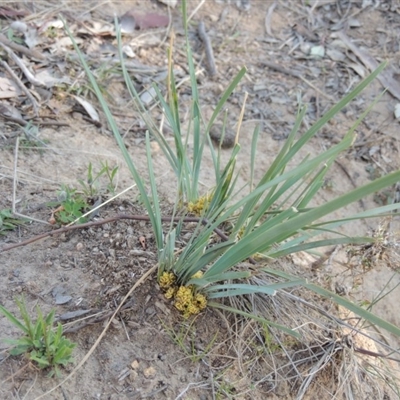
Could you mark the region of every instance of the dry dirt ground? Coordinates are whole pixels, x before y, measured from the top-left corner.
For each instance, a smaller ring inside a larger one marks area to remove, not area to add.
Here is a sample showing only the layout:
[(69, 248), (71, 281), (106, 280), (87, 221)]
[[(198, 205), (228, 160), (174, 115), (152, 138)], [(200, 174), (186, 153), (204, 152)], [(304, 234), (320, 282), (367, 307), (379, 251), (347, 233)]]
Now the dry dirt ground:
[[(358, 137), (354, 145), (333, 167), (317, 203), (324, 202), (399, 167), (398, 123), (393, 113), (400, 100), (398, 85), (400, 54), (400, 8), (395, 1), (259, 1), (241, 2), (190, 0), (188, 13), (193, 15), (189, 38), (193, 49), (205, 119), (209, 117), (222, 91), (244, 64), (249, 71), (228, 102), (228, 121), (233, 131), (246, 91), (248, 96), (240, 137), (242, 150), (238, 161), (243, 182), (248, 179), (251, 137), (256, 124), (262, 124), (256, 162), (258, 179), (270, 164), (291, 128), (300, 102), (309, 105), (302, 132), (366, 76), (375, 62), (389, 61), (386, 84), (390, 87), (357, 129)], [(44, 87), (35, 86), (2, 46), (0, 57), (7, 62), (38, 104), (38, 117), (27, 127), (25, 122), (35, 116), (31, 101), (3, 65), (0, 71), (0, 210), (11, 208), (15, 178), (17, 212), (36, 219), (0, 236), (1, 249), (52, 229), (39, 221), (50, 221), (62, 184), (83, 190), (77, 181), (86, 179), (89, 162), (97, 172), (103, 163), (118, 168), (116, 193), (133, 185), (120, 153), (59, 20), (63, 14), (102, 87), (130, 152), (141, 172), (146, 177), (145, 128), (129, 99), (118, 68), (113, 18), (131, 10), (140, 15), (169, 15), (166, 6), (157, 1), (131, 1), (33, 2), (4, 2), (0, 5), (1, 43), (5, 45), (11, 23), (24, 20), (32, 32), (23, 36), (14, 25), (14, 42), (36, 41), (27, 53), (11, 47), (38, 80), (46, 81)], [(310, 357), (308, 367), (316, 378), (302, 394), (305, 376), (300, 379), (287, 370), (271, 374), (271, 362), (281, 363), (285, 355), (279, 345), (263, 356), (261, 343), (257, 343), (254, 325), (208, 309), (194, 320), (184, 320), (165, 300), (152, 273), (133, 293), (126, 308), (116, 317), (92, 355), (73, 377), (44, 398), (53, 399), (239, 399), (344, 398), (341, 377), (345, 350), (332, 354), (332, 359), (320, 364), (317, 356)], [(77, 347), (74, 352), (75, 363), (62, 370), (62, 379), (66, 377), (95, 343), (113, 311), (130, 288), (157, 262), (153, 234), (147, 222), (123, 220), (52, 236), (0, 254), (0, 304), (15, 312), (14, 296), (23, 294), (33, 316), (36, 304), (47, 312), (53, 307)], [(386, 256), (363, 270), (357, 261), (368, 249), (361, 249), (350, 265), (345, 249), (339, 249), (317, 269), (311, 270), (312, 259), (300, 254), (291, 260), (292, 267), (305, 276), (358, 301), (371, 301), (383, 292), (390, 293), (372, 310), (399, 327), (397, 260)], [(170, 34), (175, 32), (174, 58), (182, 106), (182, 123), (186, 122), (191, 91), (188, 85), (180, 7), (170, 10), (170, 26), (137, 30), (122, 38), (134, 57), (127, 59), (138, 90), (145, 91), (154, 80), (164, 92)], [(61, 381), (50, 377), (20, 357), (9, 357), (6, 343), (0, 342), (0, 397), (4, 399), (37, 399)], [(304, 151), (313, 155), (339, 141), (361, 113), (383, 91), (382, 83), (377, 80), (318, 133)], [(155, 142), (152, 148), (164, 214), (169, 216), (173, 175)], [(144, 214), (134, 188), (102, 208), (95, 221), (119, 214)], [(351, 377), (361, 385), (354, 398), (399, 399), (394, 386), (372, 385), (363, 371)], [(349, 213), (397, 200), (395, 187), (345, 209)], [(197, 24), (202, 19), (213, 47), (217, 73), (211, 78), (203, 43), (198, 36)], [(379, 221), (359, 221), (346, 228), (353, 234), (371, 234), (379, 228)], [(212, 161), (206, 158), (200, 181), (204, 191), (213, 186)], [(100, 123), (94, 123), (74, 95), (91, 103), (100, 113)], [(1, 315), (0, 337), (16, 338), (19, 332)], [(389, 221), (388, 234), (395, 237), (398, 226), (397, 217)], [(80, 322), (66, 317), (73, 311), (86, 311)], [(104, 176), (101, 181), (102, 201), (110, 197)], [(386, 337), (391, 347), (398, 348), (396, 338)], [(366, 363), (377, 357), (359, 356)], [(155, 117), (161, 120), (161, 112), (155, 107)], [(16, 137), (20, 137), (16, 164)], [(399, 365), (394, 361), (390, 368), (395, 371)], [(381, 379), (376, 371), (375, 383)], [(184, 234), (192, 232), (189, 225)]]

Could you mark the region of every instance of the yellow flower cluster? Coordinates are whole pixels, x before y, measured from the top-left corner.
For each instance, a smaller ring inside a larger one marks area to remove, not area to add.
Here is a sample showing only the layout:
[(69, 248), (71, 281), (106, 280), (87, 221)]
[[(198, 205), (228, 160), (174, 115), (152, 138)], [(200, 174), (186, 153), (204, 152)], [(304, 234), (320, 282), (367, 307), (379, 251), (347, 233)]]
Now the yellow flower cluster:
[(189, 212), (194, 214), (197, 216), (201, 216), (207, 208), (209, 205), (213, 195), (214, 194), (210, 193), (200, 197), (196, 202), (189, 202), (187, 208)]
[[(168, 299), (175, 299), (174, 305), (178, 310), (182, 312), (184, 317), (187, 318), (192, 315), (198, 314), (198, 313), (207, 307), (207, 299), (203, 294), (195, 293), (195, 289), (194, 285), (184, 286), (177, 287), (175, 284), (176, 278), (172, 272), (164, 272), (161, 276), (159, 282), (160, 286), (165, 292), (165, 297)], [(202, 276), (202, 272), (198, 271), (192, 278), (199, 278)]]
[(184, 317), (187, 318), (192, 315), (198, 314), (205, 308), (207, 304), (207, 300), (205, 296), (199, 293), (194, 293), (194, 289), (193, 285), (187, 286), (180, 286), (176, 293), (175, 298), (175, 306), (178, 310), (182, 312)]
[(165, 295), (166, 298), (169, 299), (173, 298), (176, 294), (177, 290), (176, 287), (171, 287), (167, 289), (164, 295)]
[(175, 275), (171, 272), (163, 272), (159, 280), (159, 284), (161, 288), (166, 289), (170, 288), (175, 284), (176, 280), (176, 279)]
[(195, 273), (192, 277), (192, 279), (199, 278), (201, 278), (203, 276), (203, 272), (201, 271), (199, 271)]

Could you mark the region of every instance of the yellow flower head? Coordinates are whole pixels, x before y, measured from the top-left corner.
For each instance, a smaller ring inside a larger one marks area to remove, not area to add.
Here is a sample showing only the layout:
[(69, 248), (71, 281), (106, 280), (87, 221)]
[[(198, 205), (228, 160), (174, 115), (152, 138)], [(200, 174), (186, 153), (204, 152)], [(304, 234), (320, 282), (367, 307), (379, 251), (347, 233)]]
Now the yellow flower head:
[(192, 300), (193, 295), (192, 291), (189, 287), (181, 286), (180, 286), (175, 296), (176, 300), (181, 302), (184, 304), (189, 304)]
[(198, 216), (202, 215), (209, 205), (213, 195), (212, 193), (209, 193), (205, 195), (200, 197), (196, 202), (189, 202), (187, 207), (189, 212), (194, 214)]
[(184, 303), (180, 301), (176, 301), (175, 304), (174, 304), (177, 309), (182, 312), (186, 311), (186, 304), (184, 304)]
[[(174, 305), (183, 315), (185, 319), (198, 313), (207, 307), (207, 298), (202, 294), (195, 292), (195, 286), (193, 285), (176, 287), (176, 276), (171, 272), (164, 272), (161, 276), (159, 282), (160, 286), (164, 289), (165, 294), (164, 294), (167, 299), (174, 299)], [(193, 278), (200, 278), (204, 274), (200, 271), (193, 275)]]
[(188, 316), (193, 315), (199, 314), (200, 310), (194, 303), (192, 303), (188, 306), (187, 311)]
[(176, 292), (176, 288), (172, 287), (170, 287), (170, 289), (169, 287), (165, 293), (165, 297), (168, 299), (170, 299), (174, 297)]
[(175, 275), (171, 272), (163, 272), (159, 280), (159, 284), (161, 288), (165, 289), (169, 288), (175, 283), (176, 279)]
[(195, 296), (195, 303), (197, 307), (201, 310), (205, 309), (207, 305), (207, 300), (205, 296), (203, 294), (197, 293)]

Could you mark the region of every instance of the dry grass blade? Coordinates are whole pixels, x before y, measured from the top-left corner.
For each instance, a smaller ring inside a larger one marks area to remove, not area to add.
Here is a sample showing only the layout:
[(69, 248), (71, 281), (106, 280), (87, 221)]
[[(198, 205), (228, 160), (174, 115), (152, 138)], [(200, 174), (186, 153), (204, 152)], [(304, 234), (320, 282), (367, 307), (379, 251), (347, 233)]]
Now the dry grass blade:
[[(257, 294), (229, 299), (233, 308), (246, 309), (253, 313), (265, 316), (274, 316), (275, 320), (287, 326), (297, 326), (296, 330), (301, 336), (300, 340), (289, 339), (281, 331), (269, 326), (260, 327), (255, 323), (236, 323), (233, 333), (236, 342), (237, 362), (243, 378), (252, 371), (264, 371), (255, 385), (262, 387), (265, 393), (278, 393), (291, 387), (290, 391), (296, 399), (303, 399), (310, 393), (320, 393), (320, 398), (342, 398), (341, 396), (351, 396), (345, 398), (367, 398), (368, 389), (375, 393), (374, 398), (380, 398), (377, 394), (382, 386), (382, 377), (387, 376), (387, 390), (396, 392), (397, 388), (395, 373), (387, 358), (372, 354), (366, 355), (356, 349), (363, 343), (376, 343), (376, 339), (342, 319), (336, 316), (335, 307), (331, 301), (313, 299), (304, 289), (282, 290), (274, 297)], [(279, 262), (279, 268), (285, 270), (293, 268), (288, 261)], [(251, 277), (255, 284), (263, 284), (265, 277)], [(358, 376), (359, 371), (364, 371), (364, 378), (360, 380)], [(245, 366), (243, 360), (247, 360)]]

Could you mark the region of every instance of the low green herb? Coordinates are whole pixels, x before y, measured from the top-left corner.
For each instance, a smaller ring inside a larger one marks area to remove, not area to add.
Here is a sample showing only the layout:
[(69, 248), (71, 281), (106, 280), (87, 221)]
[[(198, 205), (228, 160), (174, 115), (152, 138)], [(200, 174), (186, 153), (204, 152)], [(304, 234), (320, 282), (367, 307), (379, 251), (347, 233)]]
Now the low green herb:
[(46, 316), (44, 316), (39, 306), (36, 307), (37, 315), (37, 319), (34, 323), (28, 314), (24, 299), (16, 299), (17, 304), (23, 321), (18, 319), (4, 307), (0, 304), (0, 311), (11, 323), (22, 331), (25, 335), (16, 340), (6, 339), (4, 340), (14, 346), (10, 351), (11, 355), (16, 356), (22, 354), (26, 354), (27, 358), (37, 364), (38, 367), (43, 369), (50, 368), (49, 376), (60, 375), (59, 366), (73, 362), (72, 355), (72, 351), (76, 344), (64, 337), (62, 325), (59, 322), (56, 330), (53, 329), (55, 313), (54, 309)]
[(16, 229), (18, 226), (23, 224), (27, 221), (24, 219), (15, 218), (12, 213), (10, 209), (4, 209), (0, 211), (0, 235), (6, 235), (6, 232), (12, 230)]
[(58, 197), (61, 205), (58, 211), (54, 214), (56, 221), (62, 224), (67, 224), (74, 221), (79, 218), (79, 224), (86, 222), (86, 218), (80, 218), (89, 208), (89, 205), (81, 194), (79, 194), (75, 188), (71, 188), (67, 185), (62, 185), (61, 189), (58, 193)]
[[(118, 167), (111, 168), (106, 160), (106, 163), (101, 162), (101, 168), (99, 172), (94, 172), (93, 166), (91, 162), (89, 163), (88, 168), (86, 181), (79, 179), (78, 181), (82, 188), (84, 195), (89, 198), (93, 198), (106, 192), (114, 195), (115, 193), (116, 185), (114, 181), (118, 171)], [(102, 185), (101, 178), (105, 177), (108, 181), (106, 186)]]

